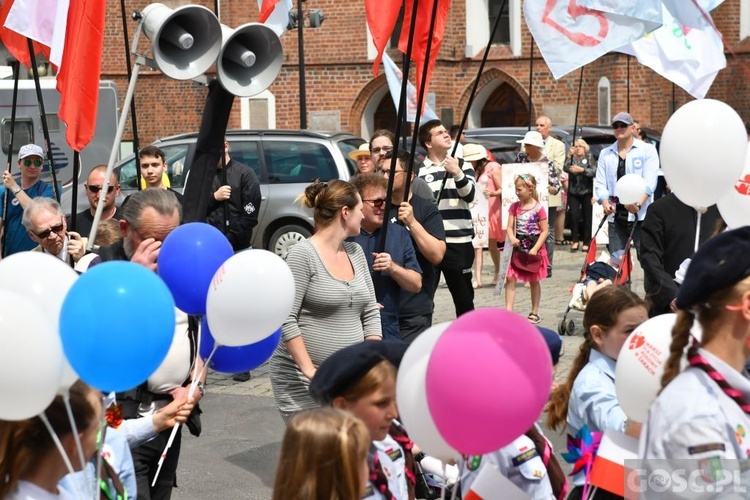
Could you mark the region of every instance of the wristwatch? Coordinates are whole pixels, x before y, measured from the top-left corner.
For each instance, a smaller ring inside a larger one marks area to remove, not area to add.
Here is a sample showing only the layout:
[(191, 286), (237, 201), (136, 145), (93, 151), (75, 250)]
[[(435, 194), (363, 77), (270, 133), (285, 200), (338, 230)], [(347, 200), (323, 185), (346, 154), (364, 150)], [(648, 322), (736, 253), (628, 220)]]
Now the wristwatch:
[(641, 203), (637, 202), (635, 202), (634, 205), (639, 211), (642, 207)]
[(20, 186), (17, 186), (13, 188), (12, 191), (13, 194), (17, 194), (22, 190)]
[(199, 391), (201, 395), (201, 397), (205, 396), (205, 390), (203, 382), (199, 381), (200, 382), (197, 382), (196, 386)]

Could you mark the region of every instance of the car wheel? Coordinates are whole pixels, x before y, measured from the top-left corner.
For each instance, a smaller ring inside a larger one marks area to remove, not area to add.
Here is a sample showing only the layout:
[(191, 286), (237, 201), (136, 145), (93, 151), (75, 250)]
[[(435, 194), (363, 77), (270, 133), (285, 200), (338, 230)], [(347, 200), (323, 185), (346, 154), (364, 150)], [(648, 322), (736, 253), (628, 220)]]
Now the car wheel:
[(307, 229), (303, 227), (295, 225), (285, 225), (275, 231), (272, 235), (269, 241), (269, 245), (268, 249), (283, 258), (285, 258), (290, 248), (294, 245), (306, 239), (311, 236), (311, 232)]

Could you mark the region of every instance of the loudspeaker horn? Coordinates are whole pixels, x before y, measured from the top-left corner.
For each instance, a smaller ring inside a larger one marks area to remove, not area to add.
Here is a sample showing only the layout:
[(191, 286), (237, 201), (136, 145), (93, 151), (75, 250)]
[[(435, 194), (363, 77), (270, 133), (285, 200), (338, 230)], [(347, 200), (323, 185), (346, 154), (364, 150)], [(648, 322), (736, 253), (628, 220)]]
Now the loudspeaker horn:
[(271, 85), (280, 72), (283, 62), (283, 51), (281, 42), (278, 36), (271, 28), (259, 23), (248, 23), (233, 30), (222, 24), (222, 48), (217, 61), (217, 77), (221, 84), (228, 92), (240, 97), (249, 97), (259, 94)]
[(221, 25), (213, 12), (205, 7), (197, 5), (187, 5), (174, 9), (159, 3), (154, 3), (147, 6), (142, 13), (143, 30), (152, 42), (154, 60), (157, 66), (166, 76), (179, 80), (185, 80), (195, 78), (206, 72), (215, 62), (221, 49)]

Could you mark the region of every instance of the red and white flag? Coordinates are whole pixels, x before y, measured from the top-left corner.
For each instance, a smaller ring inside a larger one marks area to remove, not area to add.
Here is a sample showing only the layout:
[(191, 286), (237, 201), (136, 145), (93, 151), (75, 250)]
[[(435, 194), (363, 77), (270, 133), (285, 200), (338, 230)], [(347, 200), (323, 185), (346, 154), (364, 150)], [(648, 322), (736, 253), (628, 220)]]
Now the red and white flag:
[(258, 21), (270, 28), (279, 36), (286, 30), (289, 24), (289, 13), (293, 7), (292, 0), (258, 0), (258, 4), (260, 12)]
[(491, 463), (486, 463), (481, 468), (477, 477), (472, 484), (468, 492), (463, 495), (464, 500), (493, 500), (502, 498), (504, 500), (528, 500), (529, 496), (515, 485), (506, 477), (502, 475), (496, 465)]
[(80, 151), (93, 139), (96, 123), (104, 32), (106, 2), (99, 0), (4, 0), (0, 9), (0, 19), (4, 23), (0, 35), (7, 48), (22, 63), (29, 65), (27, 37), (37, 41), (35, 47), (47, 55), (50, 61), (58, 67), (57, 90), (62, 94), (58, 116), (66, 125), (66, 140), (73, 150)]
[(620, 496), (625, 496), (625, 460), (633, 460), (638, 458), (637, 450), (639, 445), (637, 440), (622, 433), (607, 428), (602, 438), (589, 478), (589, 483), (597, 487)]

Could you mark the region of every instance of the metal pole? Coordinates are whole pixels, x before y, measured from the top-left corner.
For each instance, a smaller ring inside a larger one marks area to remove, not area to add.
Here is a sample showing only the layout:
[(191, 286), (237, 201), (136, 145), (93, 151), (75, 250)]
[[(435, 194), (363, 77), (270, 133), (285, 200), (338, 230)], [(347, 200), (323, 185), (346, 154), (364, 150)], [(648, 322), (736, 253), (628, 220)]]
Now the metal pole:
[(529, 119), (528, 130), (531, 130), (533, 124), (534, 116), (532, 105), (533, 76), (533, 68), (534, 46), (534, 40), (532, 36), (530, 39), (530, 46), (529, 69), (529, 92), (528, 101)]
[[(12, 99), (12, 104), (10, 128), (8, 147), (8, 154), (6, 168), (7, 172), (11, 172), (12, 158), (13, 154), (14, 130), (16, 115), (20, 64), (17, 60), (11, 63), (14, 73), (14, 85)], [(3, 207), (2, 218), (0, 218), (0, 228), (4, 227), (7, 216), (8, 202), (9, 194), (6, 188), (3, 197)], [(0, 254), (3, 258), (5, 255), (5, 246), (7, 231), (2, 231)]]
[[(71, 220), (68, 229), (71, 231), (76, 231), (76, 219), (78, 195), (78, 184), (77, 180), (80, 172), (80, 155), (79, 151), (73, 150), (73, 180), (71, 194)], [(106, 198), (106, 191), (101, 194)]]
[(30, 60), (36, 91), (39, 111), (41, 120), (43, 135), (45, 143), (48, 163), (52, 178), (53, 191), (56, 201), (60, 202), (60, 196), (51, 148), (51, 144), (48, 126), (44, 106), (43, 97), (40, 85), (39, 75), (34, 51), (33, 42), (30, 38), (27, 38)]
[(300, 113), (300, 129), (307, 129), (306, 106), (306, 95), (305, 72), (304, 43), (304, 36), (303, 32), (304, 20), (303, 9), (302, 11), (303, 0), (298, 0), (298, 48), (299, 70)]
[[(136, 164), (137, 188), (140, 192), (142, 188), (141, 184), (142, 178), (139, 162), (139, 144), (136, 113), (136, 105), (133, 97), (130, 106), (130, 110), (133, 135), (133, 150)], [(126, 9), (125, 4), (125, 0), (121, 0), (121, 13), (124, 39), (126, 63), (128, 80), (130, 80), (132, 76), (131, 62), (129, 46)], [(123, 108), (123, 113), (125, 112), (125, 108)]]
[(630, 113), (630, 80), (631, 82), (630, 75), (630, 63), (631, 57), (628, 55), (626, 55), (626, 59), (627, 63), (626, 68), (626, 85), (627, 107), (627, 112)]

